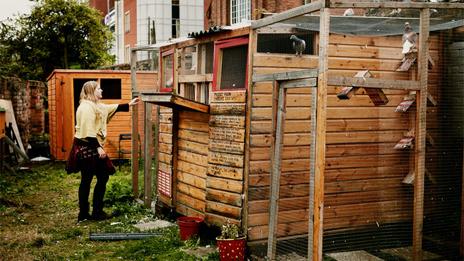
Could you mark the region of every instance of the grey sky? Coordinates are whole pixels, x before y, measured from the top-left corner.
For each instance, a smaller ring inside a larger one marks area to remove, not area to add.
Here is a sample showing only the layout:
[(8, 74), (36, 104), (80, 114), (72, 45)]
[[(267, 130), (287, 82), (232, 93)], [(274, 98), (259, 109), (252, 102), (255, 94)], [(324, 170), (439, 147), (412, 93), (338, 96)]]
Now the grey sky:
[(8, 17), (12, 17), (18, 14), (22, 14), (29, 13), (34, 3), (28, 0), (0, 0), (0, 22)]

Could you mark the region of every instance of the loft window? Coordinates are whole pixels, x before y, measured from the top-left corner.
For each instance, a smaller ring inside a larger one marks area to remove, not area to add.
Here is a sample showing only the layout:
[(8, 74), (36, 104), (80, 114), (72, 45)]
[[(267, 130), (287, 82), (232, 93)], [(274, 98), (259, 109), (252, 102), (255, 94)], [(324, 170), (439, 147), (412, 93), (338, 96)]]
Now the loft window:
[(195, 46), (184, 47), (180, 54), (182, 58), (181, 61), (181, 73), (184, 74), (193, 74), (196, 72), (197, 68), (197, 47)]
[(172, 3), (171, 12), (172, 10), (172, 37), (174, 38), (178, 38), (180, 34), (180, 21), (179, 0), (173, 0)]
[[(292, 34), (258, 34), (257, 47), (257, 52), (262, 53), (271, 53), (292, 54), (296, 54), (292, 46), (293, 42), (289, 39)], [(306, 47), (303, 54), (314, 54), (313, 42), (314, 38), (314, 34), (310, 32), (295, 34), (298, 38), (303, 39), (306, 43)]]
[(121, 79), (113, 78), (109, 79), (100, 79), (100, 86), (103, 92), (102, 93), (102, 99), (121, 99)]
[(230, 18), (231, 24), (234, 24), (239, 23), (246, 20), (250, 20), (251, 14), (251, 1), (249, 0), (231, 0), (230, 5)]
[(214, 91), (229, 90), (241, 90), (246, 89), (247, 85), (248, 37), (244, 37), (240, 38), (232, 39), (216, 42), (215, 47), (215, 52), (213, 89)]
[(163, 92), (171, 92), (172, 90), (173, 85), (174, 81), (174, 49), (166, 51), (161, 54), (161, 62), (162, 66), (161, 71), (161, 86), (160, 90)]

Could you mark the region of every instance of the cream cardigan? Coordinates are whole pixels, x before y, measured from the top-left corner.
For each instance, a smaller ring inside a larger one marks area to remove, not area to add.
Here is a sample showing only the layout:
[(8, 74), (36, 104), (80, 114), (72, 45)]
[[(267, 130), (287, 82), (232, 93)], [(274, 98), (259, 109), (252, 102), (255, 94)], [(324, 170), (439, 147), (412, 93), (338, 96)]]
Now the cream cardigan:
[(97, 103), (87, 100), (82, 100), (77, 110), (76, 115), (75, 138), (82, 139), (89, 137), (96, 138), (101, 146), (103, 146), (105, 142), (107, 134), (107, 124), (111, 119), (114, 115), (118, 107), (118, 104), (109, 104)]

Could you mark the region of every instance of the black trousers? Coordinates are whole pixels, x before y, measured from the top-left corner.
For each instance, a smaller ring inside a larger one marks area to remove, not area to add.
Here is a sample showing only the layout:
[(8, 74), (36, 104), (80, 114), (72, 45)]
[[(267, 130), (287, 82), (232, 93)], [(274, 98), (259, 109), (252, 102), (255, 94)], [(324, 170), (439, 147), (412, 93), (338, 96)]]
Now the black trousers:
[(79, 203), (80, 213), (89, 213), (89, 200), (88, 202), (91, 187), (91, 183), (94, 175), (97, 177), (97, 182), (94, 189), (93, 198), (93, 214), (102, 213), (104, 205), (103, 200), (106, 189), (106, 185), (109, 179), (109, 175), (102, 171), (97, 171), (95, 175), (95, 171), (87, 170), (81, 170), (81, 180), (78, 193), (79, 199)]

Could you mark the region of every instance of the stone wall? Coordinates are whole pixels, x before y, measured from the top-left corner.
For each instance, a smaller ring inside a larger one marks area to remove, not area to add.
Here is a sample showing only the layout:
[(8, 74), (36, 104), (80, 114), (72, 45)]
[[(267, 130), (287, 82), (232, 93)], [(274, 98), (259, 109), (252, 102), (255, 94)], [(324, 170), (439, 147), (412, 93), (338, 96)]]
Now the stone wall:
[(44, 82), (36, 81), (28, 81), (17, 78), (9, 77), (0, 77), (0, 99), (11, 100), (14, 109), (15, 117), (24, 147), (26, 148), (29, 143), (29, 139), (34, 135), (43, 135), (46, 131), (45, 117), (46, 85)]

